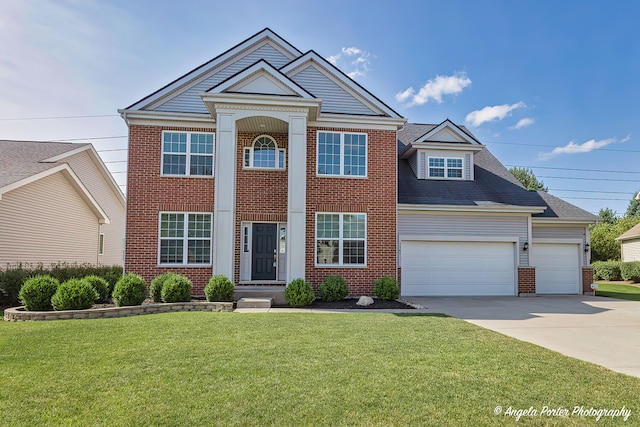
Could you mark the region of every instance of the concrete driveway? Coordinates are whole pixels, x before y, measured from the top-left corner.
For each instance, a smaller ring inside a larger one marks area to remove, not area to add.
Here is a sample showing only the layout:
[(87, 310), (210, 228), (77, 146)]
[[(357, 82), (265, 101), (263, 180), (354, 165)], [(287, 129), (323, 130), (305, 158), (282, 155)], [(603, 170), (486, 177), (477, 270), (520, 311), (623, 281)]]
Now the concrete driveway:
[(459, 318), (488, 329), (559, 352), (565, 355), (594, 363), (625, 374), (640, 377), (640, 302), (589, 296), (540, 296), (538, 297), (403, 297), (403, 299), (425, 306), (427, 312), (442, 313)]

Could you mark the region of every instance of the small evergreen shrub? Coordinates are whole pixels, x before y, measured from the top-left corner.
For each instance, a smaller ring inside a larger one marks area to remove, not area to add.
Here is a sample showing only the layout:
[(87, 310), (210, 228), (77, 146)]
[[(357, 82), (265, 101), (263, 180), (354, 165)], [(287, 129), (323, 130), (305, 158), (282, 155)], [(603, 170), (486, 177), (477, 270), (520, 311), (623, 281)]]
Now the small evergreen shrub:
[(623, 280), (628, 280), (636, 283), (640, 282), (640, 261), (634, 261), (632, 262), (622, 262), (620, 270), (621, 274)]
[(19, 305), (20, 301), (19, 296), (19, 292), (24, 282), (29, 276), (39, 274), (20, 268), (15, 269), (11, 269), (0, 271), (0, 305), (13, 306)]
[(113, 291), (112, 298), (116, 306), (127, 306), (140, 305), (145, 300), (146, 284), (142, 277), (133, 273), (128, 273), (119, 280), (116, 284)]
[(592, 263), (593, 270), (594, 280), (618, 281), (622, 280), (621, 269), (621, 261), (597, 261)]
[(214, 301), (218, 302), (225, 301), (232, 301), (235, 286), (225, 275), (213, 275), (208, 282), (204, 290), (207, 301), (211, 302)]
[(338, 275), (332, 276), (327, 276), (320, 285), (320, 294), (321, 298), (325, 301), (336, 301), (340, 300), (345, 299), (348, 294), (348, 288), (345, 280), (342, 276)]
[(400, 289), (397, 283), (396, 279), (388, 276), (384, 276), (374, 281), (374, 292), (377, 297), (383, 300), (394, 300), (398, 298), (400, 294)]
[(50, 300), (55, 311), (66, 310), (72, 310), (87, 309), (93, 306), (94, 302), (98, 299), (98, 295), (91, 284), (82, 279), (70, 279), (58, 286), (56, 292)]
[(179, 302), (187, 302), (191, 301), (192, 282), (187, 278), (178, 274), (171, 274), (164, 282), (161, 289), (161, 300), (166, 303)]
[(311, 284), (302, 279), (295, 279), (286, 287), (284, 295), (288, 304), (293, 307), (298, 307), (310, 305), (315, 299), (315, 295)]
[(150, 298), (155, 302), (162, 302), (162, 290), (164, 283), (168, 279), (177, 273), (168, 272), (167, 273), (163, 273), (155, 277), (152, 281), (150, 286), (149, 293)]
[(103, 278), (96, 275), (88, 275), (83, 278), (83, 280), (87, 281), (94, 289), (98, 295), (98, 301), (105, 301), (110, 298), (109, 289), (109, 283)]
[(19, 293), (19, 299), (27, 311), (47, 311), (54, 310), (50, 300), (56, 292), (60, 282), (56, 279), (48, 275), (39, 275), (26, 280)]

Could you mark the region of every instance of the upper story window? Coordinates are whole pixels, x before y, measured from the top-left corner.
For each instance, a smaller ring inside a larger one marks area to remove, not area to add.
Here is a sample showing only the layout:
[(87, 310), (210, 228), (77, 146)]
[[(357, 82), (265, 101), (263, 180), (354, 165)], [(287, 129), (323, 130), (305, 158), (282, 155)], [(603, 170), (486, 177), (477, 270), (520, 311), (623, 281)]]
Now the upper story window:
[(213, 176), (214, 133), (197, 133), (185, 132), (163, 131), (162, 152), (162, 175), (181, 176)]
[(279, 148), (275, 140), (269, 136), (263, 135), (255, 139), (251, 147), (244, 148), (244, 168), (251, 168), (278, 169), (285, 169), (285, 157), (286, 152), (285, 149)]
[(463, 158), (428, 157), (428, 178), (434, 178), (463, 179)]
[(330, 176), (361, 177), (367, 177), (367, 135), (359, 133), (318, 132), (317, 141), (317, 175)]

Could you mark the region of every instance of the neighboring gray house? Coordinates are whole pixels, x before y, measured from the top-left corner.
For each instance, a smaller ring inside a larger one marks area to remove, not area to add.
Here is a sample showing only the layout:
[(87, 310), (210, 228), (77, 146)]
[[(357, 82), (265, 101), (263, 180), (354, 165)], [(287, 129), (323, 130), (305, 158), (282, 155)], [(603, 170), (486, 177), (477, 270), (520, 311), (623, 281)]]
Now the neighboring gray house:
[(105, 265), (122, 265), (125, 212), (125, 197), (91, 144), (81, 144), (0, 140), (0, 234), (0, 269), (18, 263), (42, 263), (46, 265), (59, 262), (82, 263)]
[(639, 223), (617, 238), (621, 245), (621, 260), (624, 262), (636, 261), (640, 261), (640, 224)]
[(592, 274), (589, 257), (589, 225), (596, 221), (597, 217), (545, 192), (529, 191), (466, 129), (446, 120), (439, 125), (407, 124), (398, 134), (399, 161), (398, 166), (398, 266), (401, 270), (402, 291), (403, 295), (498, 295), (541, 294), (578, 294), (588, 290)]

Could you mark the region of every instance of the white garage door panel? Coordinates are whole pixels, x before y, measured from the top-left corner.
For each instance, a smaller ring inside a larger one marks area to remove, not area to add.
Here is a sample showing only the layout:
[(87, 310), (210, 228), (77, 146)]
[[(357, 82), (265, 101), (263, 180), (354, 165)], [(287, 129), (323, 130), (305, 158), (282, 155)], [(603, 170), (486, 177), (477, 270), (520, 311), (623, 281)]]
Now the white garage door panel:
[(402, 295), (452, 296), (457, 295), (515, 295), (515, 275), (514, 244), (501, 242), (442, 242), (420, 241), (402, 241), (401, 246), (402, 266)]
[(536, 293), (541, 294), (575, 294), (579, 293), (579, 245), (575, 244), (541, 243), (535, 243), (531, 246), (530, 261), (530, 265), (536, 268)]

